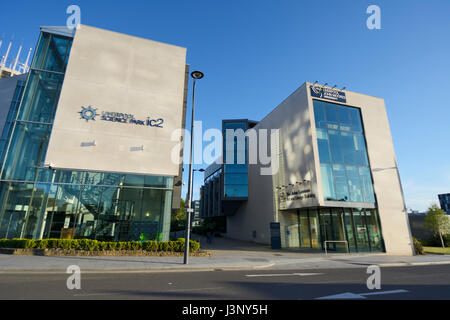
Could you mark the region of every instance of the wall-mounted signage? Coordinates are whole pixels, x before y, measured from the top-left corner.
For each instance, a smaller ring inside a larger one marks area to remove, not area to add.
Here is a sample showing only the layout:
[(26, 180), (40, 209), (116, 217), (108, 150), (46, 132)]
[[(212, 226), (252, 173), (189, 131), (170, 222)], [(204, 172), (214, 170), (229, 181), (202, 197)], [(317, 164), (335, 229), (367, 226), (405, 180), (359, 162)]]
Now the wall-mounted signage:
[(82, 111), (78, 113), (80, 113), (81, 119), (86, 120), (88, 123), (90, 120), (95, 121), (97, 116), (101, 116), (100, 119), (102, 121), (106, 121), (118, 123), (131, 124), (160, 128), (163, 128), (164, 121), (165, 120), (161, 118), (157, 119), (153, 119), (149, 117), (145, 120), (137, 120), (134, 115), (114, 112), (101, 112), (101, 114), (98, 114), (96, 109), (91, 106), (87, 107), (82, 107)]
[(347, 103), (346, 93), (342, 91), (335, 89), (328, 88), (316, 85), (313, 85), (310, 87), (311, 91), (311, 96), (313, 97), (330, 100), (343, 103)]
[(310, 203), (306, 201), (316, 200), (316, 194), (311, 190), (310, 183), (307, 184), (299, 184), (280, 188), (278, 193), (279, 199), (280, 210), (286, 210), (290, 208), (296, 204), (303, 204)]

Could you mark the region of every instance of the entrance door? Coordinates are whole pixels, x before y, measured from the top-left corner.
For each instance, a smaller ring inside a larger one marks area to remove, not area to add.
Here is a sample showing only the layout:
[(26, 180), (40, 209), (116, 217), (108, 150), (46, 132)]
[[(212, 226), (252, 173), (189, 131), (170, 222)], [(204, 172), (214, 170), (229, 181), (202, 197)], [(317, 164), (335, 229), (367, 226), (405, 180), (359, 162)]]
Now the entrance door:
[(353, 217), (355, 226), (356, 238), (358, 250), (358, 252), (370, 252), (371, 250), (369, 242), (369, 237), (366, 223), (364, 213), (364, 211), (356, 211), (356, 209), (353, 213)]
[(334, 247), (338, 252), (348, 252), (348, 246), (345, 227), (344, 216), (344, 212), (342, 209), (338, 208), (333, 208), (332, 211), (332, 224), (334, 237), (334, 241), (336, 241)]
[(335, 251), (336, 249), (335, 243), (329, 242), (326, 241), (334, 241), (334, 239), (330, 209), (321, 209), (320, 212), (320, 221), (321, 239), (321, 243), (324, 251), (325, 249), (325, 242), (326, 244), (326, 249), (329, 251)]
[(300, 247), (303, 248), (307, 249), (311, 249), (311, 243), (310, 228), (308, 216), (308, 212), (307, 210), (303, 210), (299, 212), (299, 217), (300, 237)]

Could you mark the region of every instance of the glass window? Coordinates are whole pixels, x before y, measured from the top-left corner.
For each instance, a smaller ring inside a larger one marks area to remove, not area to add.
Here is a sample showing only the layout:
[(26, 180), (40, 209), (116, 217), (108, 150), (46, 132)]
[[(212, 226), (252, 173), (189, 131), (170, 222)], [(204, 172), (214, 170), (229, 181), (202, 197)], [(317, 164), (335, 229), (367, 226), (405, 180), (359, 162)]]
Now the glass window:
[(238, 185), (236, 184), (247, 185), (248, 183), (248, 175), (246, 174), (228, 174), (228, 172), (225, 176), (225, 184), (229, 184)]
[[(318, 142), (319, 156), (321, 164), (330, 163), (331, 165), (332, 174), (328, 171), (331, 169), (326, 166), (322, 166), (324, 185), (327, 200), (331, 200), (355, 202), (374, 202), (373, 183), (370, 174), (370, 170), (365, 139), (362, 127), (361, 114), (359, 108), (348, 107), (326, 102), (321, 102), (314, 100), (314, 105), (316, 117), (317, 125), (316, 129)], [(351, 167), (349, 174), (346, 167)], [(335, 193), (335, 197), (330, 195), (331, 192)], [(330, 182), (327, 177), (332, 177)], [(323, 129), (325, 126), (329, 130)], [(336, 189), (331, 190), (332, 186)]]
[(351, 121), (349, 115), (349, 107), (344, 107), (340, 106), (338, 107), (338, 111), (340, 122), (340, 130), (345, 131), (350, 131), (351, 129)]
[(342, 163), (344, 162), (344, 158), (342, 150), (341, 140), (339, 131), (331, 130), (329, 130), (329, 137), (331, 152), (331, 156), (332, 162), (337, 163)]
[(225, 169), (226, 173), (247, 173), (248, 171), (248, 166), (245, 164), (236, 164), (232, 165), (225, 165)]
[(12, 138), (11, 145), (8, 152), (4, 168), (2, 175), (2, 179), (8, 180), (31, 181), (35, 181), (36, 174), (40, 168), (43, 168), (45, 155), (47, 148), (50, 131), (50, 126), (37, 124), (23, 123), (17, 123)]
[(371, 174), (369, 168), (365, 167), (360, 167), (359, 169), (359, 173), (361, 180), (363, 196), (364, 196), (364, 202), (371, 203), (375, 203), (375, 198), (374, 194), (373, 185)]
[(317, 210), (307, 210), (309, 211), (309, 215), (311, 234), (311, 245), (313, 249), (319, 249), (321, 248), (320, 239), (319, 220)]
[(375, 252), (382, 252), (383, 250), (383, 241), (381, 233), (380, 225), (378, 221), (378, 214), (376, 210), (367, 210), (366, 213), (366, 218), (371, 247), (372, 251)]
[(248, 186), (246, 185), (225, 185), (225, 197), (231, 198), (235, 197), (240, 198), (244, 197), (248, 197)]
[(346, 202), (350, 200), (347, 179), (346, 171), (344, 166), (342, 165), (333, 165), (333, 171), (334, 179), (336, 194), (336, 200), (339, 201), (346, 201)]
[(359, 172), (357, 167), (352, 166), (348, 166), (346, 167), (347, 171), (348, 182), (350, 193), (350, 198), (352, 202), (362, 202), (364, 201), (362, 192), (362, 188), (359, 176)]
[(339, 122), (338, 110), (338, 106), (334, 104), (328, 103), (326, 103), (325, 107), (326, 109), (326, 113), (327, 121), (330, 125), (330, 123), (334, 124), (338, 124)]
[(309, 222), (308, 215), (307, 211), (301, 211), (299, 215), (300, 229), (300, 247), (303, 248), (311, 248), (310, 227)]
[(357, 252), (356, 242), (354, 230), (353, 225), (353, 220), (352, 213), (350, 209), (344, 209), (344, 216), (345, 226), (347, 234), (347, 240), (349, 243), (349, 248), (351, 252)]
[(331, 162), (330, 152), (329, 145), (328, 134), (326, 129), (317, 129), (319, 155), (321, 162)]
[(135, 175), (129, 174), (125, 176), (124, 186), (143, 187), (144, 185), (144, 181), (145, 177), (142, 175)]
[(368, 158), (366, 148), (365, 140), (363, 135), (361, 134), (354, 134), (355, 155), (355, 163), (362, 166), (368, 166)]
[(72, 39), (61, 36), (46, 33), (42, 33), (37, 47), (35, 58), (32, 64), (32, 68), (36, 69), (47, 70), (57, 72), (64, 72), (67, 64), (68, 59), (68, 55), (71, 47)]
[[(344, 214), (342, 209), (332, 209), (332, 225), (333, 229), (334, 241), (346, 241), (346, 235), (344, 227), (344, 219), (343, 214)], [(341, 252), (347, 252), (347, 247), (346, 243), (342, 242), (338, 242), (334, 244), (334, 246), (335, 250)]]
[(19, 113), (18, 119), (21, 120), (49, 123), (53, 121), (63, 81), (63, 75), (55, 74), (39, 71), (32, 70), (30, 74), (24, 94)]
[(357, 132), (362, 132), (362, 123), (360, 110), (356, 108), (348, 108), (350, 124), (351, 124), (351, 130)]
[(367, 227), (365, 222), (364, 211), (355, 210), (354, 212), (353, 210), (353, 216), (356, 234), (357, 245), (358, 247), (358, 252), (370, 252), (370, 249), (368, 233)]
[(325, 112), (325, 108), (324, 103), (320, 101), (314, 100), (314, 104), (315, 116), (316, 127), (319, 128), (319, 127), (326, 128), (327, 126), (326, 116)]
[(335, 200), (335, 193), (333, 181), (333, 174), (331, 165), (322, 163), (321, 166), (322, 183), (322, 187), (324, 195), (325, 200)]

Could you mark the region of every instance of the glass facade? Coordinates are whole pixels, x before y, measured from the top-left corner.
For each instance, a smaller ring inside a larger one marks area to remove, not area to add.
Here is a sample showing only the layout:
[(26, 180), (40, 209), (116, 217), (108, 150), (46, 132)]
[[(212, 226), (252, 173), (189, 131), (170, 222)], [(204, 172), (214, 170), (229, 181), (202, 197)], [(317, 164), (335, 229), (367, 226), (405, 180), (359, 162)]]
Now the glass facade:
[(326, 245), (328, 251), (345, 252), (349, 249), (350, 253), (379, 252), (384, 252), (384, 245), (377, 210), (334, 208), (318, 208), (314, 209), (304, 209), (297, 211), (299, 239), (298, 247), (303, 249), (320, 250), (325, 250)]
[(132, 175), (128, 174), (89, 172), (57, 170), (46, 168), (44, 161), (72, 43), (72, 38), (46, 33), (41, 33), (30, 73), (24, 88), (18, 88), (10, 110), (9, 123), (5, 127), (2, 138), (3, 156), (0, 187), (0, 238), (88, 238), (92, 239), (122, 241), (139, 240), (142, 234), (148, 240), (168, 241), (169, 237), (173, 186), (173, 177)]
[(2, 164), (7, 150), (8, 145), (12, 132), (13, 127), (17, 114), (23, 92), (25, 85), (26, 81), (18, 81), (16, 87), (11, 104), (3, 130), (1, 137), (0, 144), (0, 161)]
[(314, 100), (314, 106), (319, 155), (321, 166), (322, 183), (325, 200), (330, 201), (336, 201), (362, 203), (375, 203), (375, 199), (364, 134), (360, 110), (357, 108), (349, 107), (321, 101)]
[[(224, 194), (225, 198), (248, 198), (248, 142), (245, 134), (248, 129), (248, 120), (235, 121), (225, 121), (223, 126), (224, 134)], [(235, 134), (233, 141), (229, 141), (229, 137), (227, 131), (233, 131)]]
[(448, 216), (449, 214), (450, 216), (450, 194), (443, 194), (438, 196), (439, 198), (440, 203), (442, 210), (444, 210)]

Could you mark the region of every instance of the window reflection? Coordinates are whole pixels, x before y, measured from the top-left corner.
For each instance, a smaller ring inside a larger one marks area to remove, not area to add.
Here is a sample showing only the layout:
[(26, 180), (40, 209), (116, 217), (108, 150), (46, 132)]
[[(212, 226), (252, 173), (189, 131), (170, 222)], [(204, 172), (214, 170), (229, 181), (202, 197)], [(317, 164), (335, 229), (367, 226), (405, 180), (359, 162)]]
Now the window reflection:
[(319, 153), (319, 157), (321, 164), (322, 180), (324, 196), (326, 200), (350, 202), (361, 202), (374, 203), (375, 201), (372, 179), (369, 164), (365, 139), (362, 127), (362, 123), (360, 110), (356, 108), (343, 106), (321, 101), (314, 100), (314, 106)]

